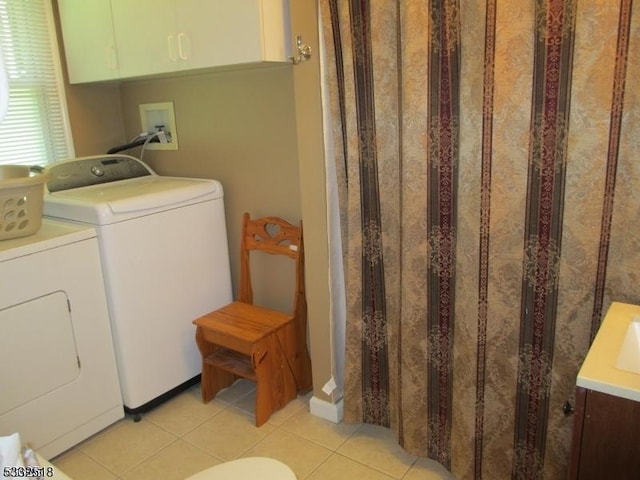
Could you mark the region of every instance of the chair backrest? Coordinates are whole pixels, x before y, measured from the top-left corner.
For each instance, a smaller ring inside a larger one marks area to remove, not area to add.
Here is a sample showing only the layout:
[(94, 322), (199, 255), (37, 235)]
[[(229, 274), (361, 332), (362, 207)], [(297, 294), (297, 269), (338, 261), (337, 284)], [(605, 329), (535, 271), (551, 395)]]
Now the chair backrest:
[(241, 244), (241, 273), (238, 301), (253, 304), (253, 293), (251, 284), (250, 261), (250, 251), (260, 251), (274, 255), (283, 255), (295, 260), (296, 279), (293, 312), (300, 323), (306, 324), (306, 305), (304, 275), (304, 256), (302, 222), (297, 226), (277, 217), (264, 217), (252, 220), (247, 212), (243, 214), (243, 226)]

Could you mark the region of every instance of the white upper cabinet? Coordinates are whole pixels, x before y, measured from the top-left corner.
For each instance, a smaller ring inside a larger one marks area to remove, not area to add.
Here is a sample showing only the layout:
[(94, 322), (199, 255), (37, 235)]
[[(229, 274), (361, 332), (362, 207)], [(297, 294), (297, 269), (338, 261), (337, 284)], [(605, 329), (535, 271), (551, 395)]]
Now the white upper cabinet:
[[(173, 29), (173, 0), (111, 0), (112, 15), (119, 61), (120, 78), (126, 78), (175, 71), (175, 63), (169, 57), (173, 54), (169, 51), (168, 38)], [(201, 3), (209, 3), (205, 0)]]
[(176, 21), (178, 61), (184, 61), (188, 68), (192, 68), (262, 62), (287, 62), (290, 54), (290, 36), (288, 3), (281, 0), (176, 0), (175, 17)]
[[(71, 83), (78, 83), (103, 80), (133, 78), (199, 69), (268, 62), (288, 62), (291, 54), (288, 0), (59, 0), (65, 47)], [(91, 24), (110, 23), (112, 46), (112, 56), (107, 55), (105, 63), (114, 67), (105, 69), (97, 59), (87, 62), (97, 44), (108, 43), (99, 28), (79, 27), (81, 23)], [(75, 66), (77, 62), (85, 62), (82, 67)]]
[(111, 11), (110, 0), (58, 0), (68, 70), (71, 83), (79, 83), (118, 78), (118, 63)]

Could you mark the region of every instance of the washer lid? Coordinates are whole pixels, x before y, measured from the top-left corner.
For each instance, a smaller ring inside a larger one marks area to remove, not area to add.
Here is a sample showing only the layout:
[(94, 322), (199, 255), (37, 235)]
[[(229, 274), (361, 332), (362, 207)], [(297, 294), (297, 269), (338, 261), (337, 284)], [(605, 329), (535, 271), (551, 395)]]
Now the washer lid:
[(44, 196), (44, 216), (73, 220), (98, 225), (114, 223), (170, 209), (223, 197), (222, 185), (217, 180), (154, 176), (146, 176), (130, 179), (49, 193)]

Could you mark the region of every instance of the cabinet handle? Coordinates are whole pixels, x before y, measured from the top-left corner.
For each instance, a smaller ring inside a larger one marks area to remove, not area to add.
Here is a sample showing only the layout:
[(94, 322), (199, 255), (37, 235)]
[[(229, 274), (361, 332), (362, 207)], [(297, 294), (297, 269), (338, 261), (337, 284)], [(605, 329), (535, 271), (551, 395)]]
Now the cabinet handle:
[(178, 59), (175, 46), (175, 39), (174, 35), (169, 35), (167, 36), (167, 40), (168, 56), (169, 60), (175, 63)]
[(182, 32), (178, 34), (178, 46), (179, 56), (181, 60), (188, 60), (190, 55), (190, 46), (189, 37), (184, 33)]

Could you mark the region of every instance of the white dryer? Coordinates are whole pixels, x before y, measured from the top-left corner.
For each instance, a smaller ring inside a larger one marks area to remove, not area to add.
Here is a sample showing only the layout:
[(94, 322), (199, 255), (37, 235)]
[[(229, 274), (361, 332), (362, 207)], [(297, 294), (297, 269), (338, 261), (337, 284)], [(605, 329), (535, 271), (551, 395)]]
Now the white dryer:
[(192, 320), (231, 301), (232, 295), (222, 185), (215, 180), (159, 176), (148, 166), (139, 160), (125, 155), (103, 155), (74, 159), (54, 164), (48, 169), (51, 176), (47, 186), (44, 210), (45, 216), (93, 225), (98, 234), (119, 375), (125, 409), (128, 413), (139, 414), (199, 380), (201, 360), (195, 342)]
[(57, 455), (123, 417), (124, 413), (116, 366), (96, 232), (91, 227), (44, 219), (39, 231), (31, 236), (0, 241), (0, 437), (17, 432), (25, 443), (29, 443), (48, 459)]

